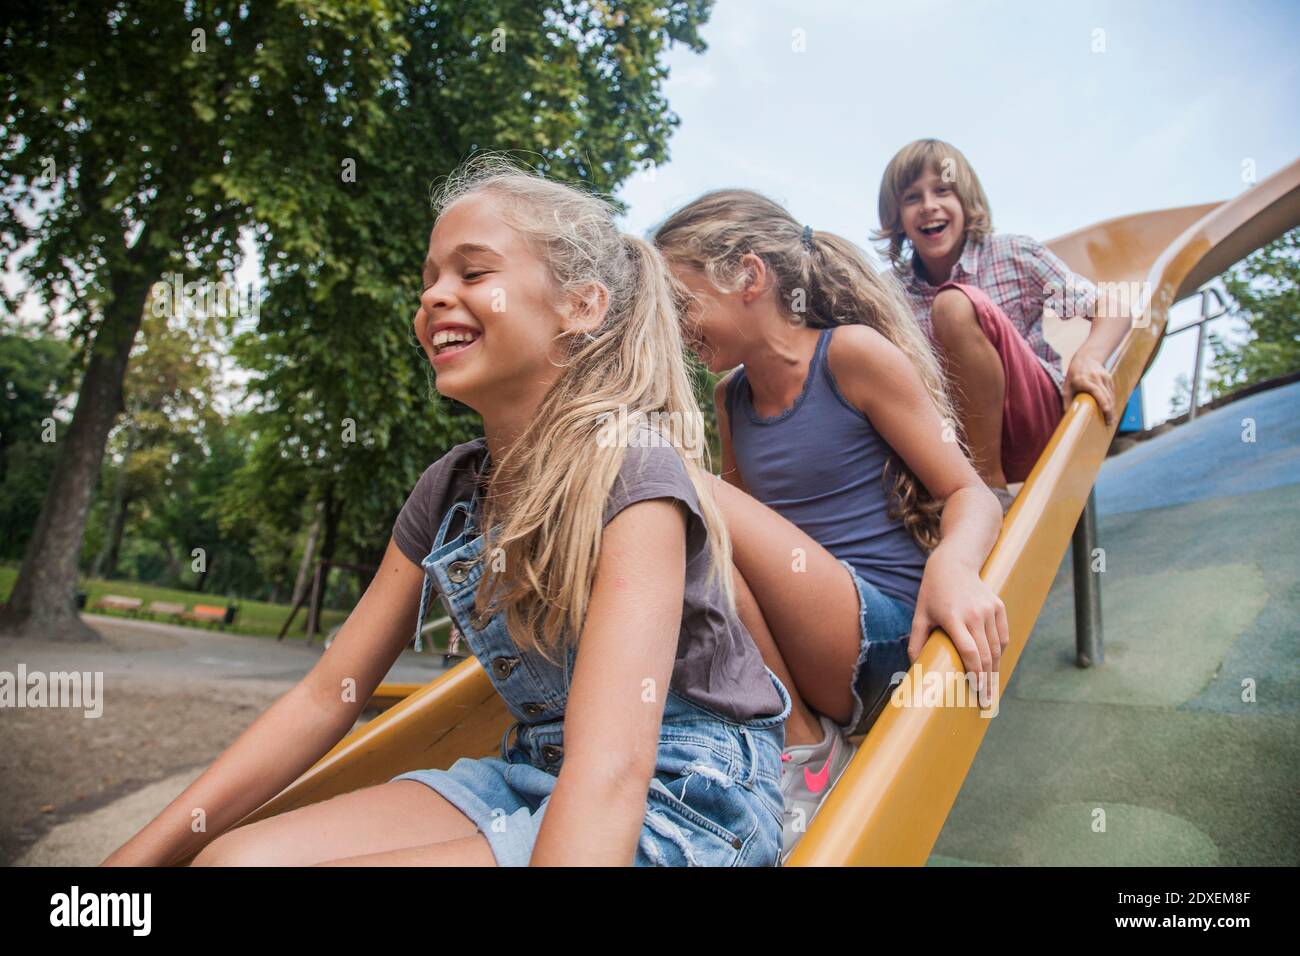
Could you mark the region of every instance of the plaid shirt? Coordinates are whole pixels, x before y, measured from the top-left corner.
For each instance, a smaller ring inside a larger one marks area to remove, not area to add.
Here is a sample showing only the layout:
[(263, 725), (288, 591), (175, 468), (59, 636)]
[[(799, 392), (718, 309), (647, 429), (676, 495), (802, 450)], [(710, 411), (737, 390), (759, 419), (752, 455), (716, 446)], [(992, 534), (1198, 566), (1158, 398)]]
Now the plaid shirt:
[[(1038, 241), (1026, 236), (996, 233), (978, 241), (967, 240), (965, 248), (950, 277), (950, 281), (975, 286), (983, 290), (1008, 317), (1027, 342), (1059, 389), (1064, 379), (1059, 356), (1044, 336), (1042, 321), (1044, 306), (1048, 305), (1063, 319), (1079, 316), (1091, 319), (1094, 314), (1097, 290), (1090, 281), (1070, 271), (1063, 261)], [(917, 319), (927, 336), (933, 337), (930, 315), (932, 303), (939, 289), (917, 275), (914, 266), (901, 271), (899, 276)]]

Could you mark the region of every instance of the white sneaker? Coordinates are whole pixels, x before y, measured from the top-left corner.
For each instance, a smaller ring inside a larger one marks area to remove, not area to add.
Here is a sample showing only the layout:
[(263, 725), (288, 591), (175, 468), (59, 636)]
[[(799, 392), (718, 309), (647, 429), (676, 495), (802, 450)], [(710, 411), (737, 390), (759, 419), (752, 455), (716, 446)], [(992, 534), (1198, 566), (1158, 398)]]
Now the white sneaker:
[(786, 748), (782, 755), (781, 789), (785, 806), (783, 833), (782, 863), (803, 835), (820, 805), (850, 761), (856, 749), (843, 735), (838, 727), (827, 716), (820, 716), (820, 722), (824, 732), (821, 743), (798, 745)]

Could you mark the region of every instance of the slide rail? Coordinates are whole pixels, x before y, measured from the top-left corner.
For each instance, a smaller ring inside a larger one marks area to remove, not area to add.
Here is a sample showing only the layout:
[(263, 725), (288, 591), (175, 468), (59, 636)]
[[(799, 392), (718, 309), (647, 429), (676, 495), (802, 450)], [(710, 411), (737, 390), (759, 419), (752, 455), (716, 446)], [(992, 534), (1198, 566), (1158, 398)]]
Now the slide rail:
[[(975, 708), (886, 707), (786, 865), (920, 865), (928, 858), (988, 726)], [(1138, 282), (1143, 289), (1137, 320), (1110, 361), (1120, 408), (1156, 354), (1171, 306), (1228, 266), (1300, 222), (1300, 165), (1298, 161), (1230, 202), (1120, 217), (1060, 238), (1050, 245), (1075, 271), (1101, 282)], [(237, 824), (243, 825), (382, 781), (410, 769), (450, 766), (458, 757), (494, 754), (510, 718), (478, 661), (471, 657), (347, 736), (295, 782)], [(1026, 643), (1113, 436), (1088, 395), (1073, 401), (1013, 506), (981, 575), (1006, 603), (1012, 641), (1002, 660), (1002, 682), (1009, 678)], [(960, 658), (941, 630), (923, 651), (909, 674), (960, 672)]]
[[(933, 635), (814, 818), (786, 865), (923, 865), (930, 855), (989, 725), (972, 700), (969, 706), (913, 706), (915, 686), (931, 679), (951, 688), (963, 667), (952, 641), (940, 630)], [(1159, 349), (1171, 306), (1240, 259), (1300, 223), (1300, 164), (1299, 160), (1229, 202), (1142, 214), (1109, 221), (1055, 240), (1051, 247), (1077, 272), (1101, 284), (1138, 282), (1133, 324), (1108, 363), (1115, 382), (1117, 405), (1121, 409)], [(1000, 683), (1005, 687), (1023, 651), (1095, 481), (1118, 424), (1107, 427), (1091, 395), (1076, 395), (1005, 519), (1003, 529), (980, 575), (1006, 604), (1011, 641), (1001, 660)]]

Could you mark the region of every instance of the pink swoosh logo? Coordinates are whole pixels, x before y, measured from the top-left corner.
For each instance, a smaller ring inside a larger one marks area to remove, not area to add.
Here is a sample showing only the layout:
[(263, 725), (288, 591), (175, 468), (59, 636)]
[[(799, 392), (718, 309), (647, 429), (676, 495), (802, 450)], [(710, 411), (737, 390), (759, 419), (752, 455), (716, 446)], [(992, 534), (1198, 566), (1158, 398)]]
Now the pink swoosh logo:
[(819, 794), (824, 790), (828, 782), (829, 776), (829, 766), (831, 761), (831, 757), (829, 754), (823, 767), (818, 773), (814, 774), (805, 766), (804, 770), (805, 784), (813, 794)]

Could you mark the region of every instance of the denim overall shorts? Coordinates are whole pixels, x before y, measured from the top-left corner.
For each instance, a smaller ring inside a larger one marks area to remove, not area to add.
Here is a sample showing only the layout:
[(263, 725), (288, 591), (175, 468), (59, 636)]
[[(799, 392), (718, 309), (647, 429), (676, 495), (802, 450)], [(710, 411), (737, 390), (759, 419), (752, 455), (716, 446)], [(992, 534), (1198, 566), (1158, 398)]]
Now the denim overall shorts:
[[(527, 866), (564, 758), (563, 719), (577, 651), (570, 646), (564, 668), (533, 650), (519, 648), (508, 635), (504, 611), (485, 619), (474, 614), (475, 592), (484, 572), (483, 535), (475, 532), (477, 491), (471, 503), (457, 502), (443, 519), (432, 549), (422, 563), (425, 570), (416, 634), (422, 627), (431, 590), (437, 588), (448, 613), (516, 721), (503, 734), (499, 757), (460, 758), (448, 769), (414, 770), (391, 778), (417, 780), (432, 788), (467, 816), (488, 841), (498, 866)], [(646, 811), (633, 863), (638, 866), (778, 866), (784, 805), (779, 783), (785, 721), (792, 706), (786, 689), (768, 669), (784, 708), (775, 715), (740, 722), (699, 706), (670, 689), (666, 694), (655, 768), (647, 794)], [(464, 531), (448, 541), (451, 524), (457, 513), (464, 516)]]

